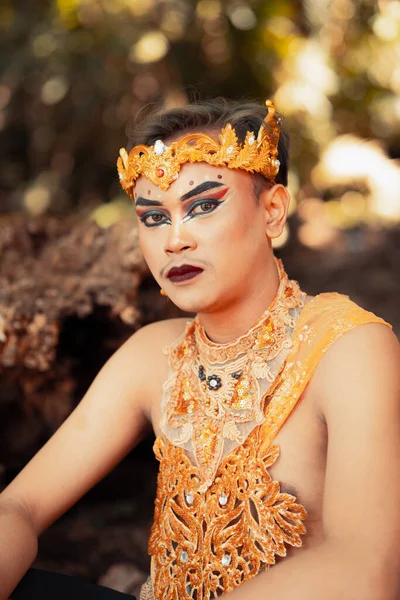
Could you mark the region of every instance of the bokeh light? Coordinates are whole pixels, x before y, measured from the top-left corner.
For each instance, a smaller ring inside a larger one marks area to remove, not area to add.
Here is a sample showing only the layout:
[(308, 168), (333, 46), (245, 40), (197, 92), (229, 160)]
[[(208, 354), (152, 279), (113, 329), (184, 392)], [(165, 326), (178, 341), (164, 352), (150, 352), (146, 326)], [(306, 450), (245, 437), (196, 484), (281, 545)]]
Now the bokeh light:
[(154, 62), (160, 60), (167, 54), (169, 46), (168, 41), (165, 36), (161, 31), (150, 31), (143, 35), (137, 43), (133, 45), (129, 55), (133, 61), (139, 64), (144, 64)]

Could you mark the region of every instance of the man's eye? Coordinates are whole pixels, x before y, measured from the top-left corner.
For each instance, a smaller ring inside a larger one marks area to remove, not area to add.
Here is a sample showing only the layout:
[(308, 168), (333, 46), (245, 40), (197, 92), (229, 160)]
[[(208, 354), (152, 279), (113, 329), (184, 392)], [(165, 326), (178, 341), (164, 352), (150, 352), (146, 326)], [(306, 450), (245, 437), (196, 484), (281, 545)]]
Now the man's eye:
[(163, 222), (164, 217), (166, 216), (160, 213), (146, 213), (141, 216), (140, 217), (141, 222), (145, 224), (145, 225), (149, 227), (158, 225), (158, 224)]
[[(206, 200), (208, 201), (204, 201), (200, 202), (194, 206), (193, 207), (190, 212), (192, 214), (199, 214), (211, 212), (221, 203), (215, 200)], [(198, 211), (195, 209), (199, 209)]]

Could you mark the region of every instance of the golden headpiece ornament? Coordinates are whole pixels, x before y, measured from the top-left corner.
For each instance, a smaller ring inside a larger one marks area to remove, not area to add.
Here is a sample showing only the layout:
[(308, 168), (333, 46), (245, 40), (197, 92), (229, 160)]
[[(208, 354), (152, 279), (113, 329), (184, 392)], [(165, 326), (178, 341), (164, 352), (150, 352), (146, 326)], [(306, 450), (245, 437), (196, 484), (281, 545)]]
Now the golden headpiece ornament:
[(243, 169), (251, 173), (258, 172), (264, 175), (268, 179), (273, 181), (279, 170), (278, 147), (282, 118), (276, 115), (275, 106), (271, 100), (266, 100), (268, 112), (260, 128), (256, 137), (254, 132), (247, 132), (243, 144), (239, 143), (234, 128), (228, 123), (221, 131), (218, 142), (209, 135), (202, 133), (189, 133), (167, 147), (161, 140), (156, 140), (153, 146), (140, 145), (133, 147), (129, 154), (124, 148), (120, 149), (120, 156), (117, 161), (117, 165), (121, 186), (133, 200), (133, 189), (138, 176), (143, 175), (162, 190), (167, 190), (173, 181), (177, 179), (182, 165), (188, 162), (205, 162), (214, 166), (225, 166), (232, 169)]

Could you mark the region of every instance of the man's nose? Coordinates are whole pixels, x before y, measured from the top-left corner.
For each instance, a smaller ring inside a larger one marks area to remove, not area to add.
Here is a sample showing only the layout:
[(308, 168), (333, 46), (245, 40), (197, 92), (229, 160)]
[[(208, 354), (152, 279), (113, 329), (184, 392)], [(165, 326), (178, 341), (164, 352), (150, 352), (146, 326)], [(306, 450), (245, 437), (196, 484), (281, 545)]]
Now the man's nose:
[(164, 248), (166, 254), (179, 253), (184, 250), (189, 249), (193, 249), (196, 247), (196, 243), (193, 237), (190, 233), (189, 229), (186, 224), (181, 221), (176, 220), (175, 222), (174, 219), (170, 227), (168, 227), (168, 233)]

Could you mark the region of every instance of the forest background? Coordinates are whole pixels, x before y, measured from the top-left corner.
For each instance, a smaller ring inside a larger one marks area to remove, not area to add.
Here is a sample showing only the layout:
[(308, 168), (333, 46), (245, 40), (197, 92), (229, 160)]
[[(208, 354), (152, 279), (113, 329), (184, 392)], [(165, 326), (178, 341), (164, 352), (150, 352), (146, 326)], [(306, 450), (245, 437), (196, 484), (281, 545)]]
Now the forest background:
[[(291, 138), (290, 219), (275, 247), (289, 271), (310, 294), (331, 290), (345, 293), (361, 305), (387, 319), (399, 334), (400, 254), (400, 3), (396, 0), (212, 0), (41, 0), (36, 2), (3, 0), (0, 9), (0, 362), (2, 385), (0, 393), (0, 489), (6, 485), (48, 438), (79, 401), (102, 364), (135, 328), (178, 313), (159, 293), (138, 250), (135, 214), (120, 188), (115, 167), (119, 147), (125, 146), (128, 123), (158, 106), (181, 106), (192, 100), (220, 96), (261, 101), (273, 96)], [(148, 567), (146, 541), (151, 521), (156, 469), (151, 453), (151, 439), (133, 451), (116, 470), (42, 536), (36, 566), (72, 574), (128, 592), (136, 590)]]

